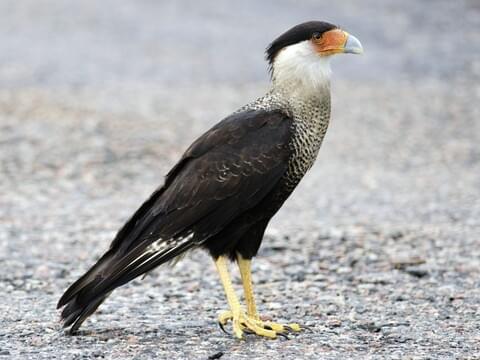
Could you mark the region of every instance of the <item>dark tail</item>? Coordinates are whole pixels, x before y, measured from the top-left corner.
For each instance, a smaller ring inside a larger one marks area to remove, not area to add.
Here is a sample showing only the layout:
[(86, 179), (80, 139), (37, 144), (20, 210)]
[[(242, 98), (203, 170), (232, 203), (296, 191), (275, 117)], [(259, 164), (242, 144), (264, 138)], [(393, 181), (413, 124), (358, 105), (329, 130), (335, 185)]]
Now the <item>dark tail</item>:
[(95, 295), (95, 287), (107, 277), (107, 272), (114, 257), (110, 252), (107, 252), (91, 269), (69, 287), (62, 296), (57, 305), (57, 309), (65, 306), (61, 314), (64, 328), (73, 325), (70, 329), (70, 333), (74, 333), (81, 325), (98, 307), (108, 297), (109, 293)]
[(114, 289), (124, 284), (164, 263), (168, 262), (196, 245), (190, 238), (183, 238), (173, 243), (167, 242), (158, 245), (153, 248), (144, 243), (132, 249), (122, 256), (111, 249), (85, 274), (68, 288), (57, 304), (57, 308), (65, 307), (61, 314), (64, 327), (71, 326), (70, 333), (74, 333), (81, 325), (100, 305), (110, 294)]

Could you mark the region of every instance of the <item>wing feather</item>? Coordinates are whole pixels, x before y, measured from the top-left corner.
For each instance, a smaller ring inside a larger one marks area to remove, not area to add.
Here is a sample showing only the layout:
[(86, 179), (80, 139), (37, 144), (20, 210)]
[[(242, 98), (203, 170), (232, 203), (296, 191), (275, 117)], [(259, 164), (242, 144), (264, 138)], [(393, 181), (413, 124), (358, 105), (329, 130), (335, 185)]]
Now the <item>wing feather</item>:
[(103, 268), (89, 288), (83, 288), (77, 300), (83, 303), (88, 303), (163, 263), (170, 261), (187, 250), (201, 244), (219, 232), (238, 216), (260, 202), (275, 186), (285, 173), (287, 168), (289, 152), (288, 143), (291, 122), (288, 117), (279, 112), (254, 111), (235, 115), (224, 120), (202, 136), (188, 149), (180, 161), (167, 176), (164, 186), (157, 190), (140, 208), (119, 232), (111, 245), (110, 252), (114, 254), (107, 267)]
[(119, 247), (126, 251), (145, 241), (145, 246), (159, 239), (170, 239), (190, 231), (196, 234), (190, 241), (200, 243), (221, 230), (236, 216), (253, 207), (272, 190), (285, 173), (290, 153), (288, 145), (291, 134), (291, 119), (279, 111), (247, 111), (230, 116), (212, 128), (191, 145), (177, 165), (167, 175), (164, 186), (155, 192), (120, 231), (112, 244), (112, 248)]
[(70, 286), (59, 301), (58, 307), (65, 306), (62, 315), (64, 326), (72, 325), (71, 332), (79, 328), (82, 323), (105, 299), (114, 289), (164, 263), (169, 262), (217, 234), (236, 218), (255, 206), (270, 193), (284, 175), (287, 169), (290, 152), (288, 145), (291, 134), (291, 119), (279, 111), (248, 111), (232, 115), (215, 126), (194, 142), (166, 177), (165, 184), (154, 192), (117, 234), (108, 251), (86, 274)]

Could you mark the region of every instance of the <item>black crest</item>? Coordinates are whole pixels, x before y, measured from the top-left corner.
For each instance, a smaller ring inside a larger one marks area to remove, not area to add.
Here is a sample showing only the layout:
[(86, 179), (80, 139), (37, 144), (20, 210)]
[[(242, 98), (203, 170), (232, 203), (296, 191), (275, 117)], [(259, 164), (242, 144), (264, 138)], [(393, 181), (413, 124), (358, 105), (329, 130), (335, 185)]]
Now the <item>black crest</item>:
[(270, 66), (272, 65), (275, 58), (279, 51), (283, 49), (284, 47), (301, 42), (302, 41), (310, 39), (314, 33), (319, 33), (321, 34), (327, 31), (337, 28), (337, 26), (326, 22), (316, 21), (309, 21), (295, 26), (284, 33), (272, 42), (266, 50), (266, 58)]

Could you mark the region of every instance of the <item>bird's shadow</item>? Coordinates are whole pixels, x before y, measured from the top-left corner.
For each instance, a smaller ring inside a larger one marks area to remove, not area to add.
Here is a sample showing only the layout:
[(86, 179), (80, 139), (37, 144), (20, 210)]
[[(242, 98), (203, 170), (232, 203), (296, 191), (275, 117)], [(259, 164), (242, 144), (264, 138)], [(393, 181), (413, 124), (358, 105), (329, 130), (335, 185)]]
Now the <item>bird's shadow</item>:
[(173, 338), (177, 339), (185, 338), (185, 340), (192, 338), (192, 333), (197, 333), (201, 337), (209, 337), (216, 334), (220, 336), (221, 332), (213, 328), (195, 327), (189, 327), (183, 330), (179, 326), (178, 328), (166, 327), (149, 328), (148, 326), (143, 326), (141, 331), (125, 327), (111, 327), (103, 329), (86, 329), (78, 330), (71, 335), (68, 331), (64, 331), (65, 336), (77, 337), (81, 337), (93, 340), (103, 341), (107, 341), (111, 339), (115, 339), (121, 341), (130, 341), (134, 337), (142, 339), (142, 342), (146, 342), (150, 339), (153, 341), (158, 341), (158, 338)]
[[(158, 341), (159, 338), (175, 338), (177, 342), (182, 338), (188, 340), (192, 340), (192, 333), (197, 334), (199, 338), (210, 338), (214, 337), (223, 342), (228, 342), (233, 341), (233, 345), (237, 344), (238, 340), (231, 334), (226, 334), (215, 328), (207, 327), (200, 327), (196, 330), (190, 327), (184, 331), (180, 329), (164, 328), (145, 328), (140, 331), (136, 331), (125, 327), (112, 327), (105, 329), (91, 329), (77, 330), (74, 334), (69, 334), (68, 331), (64, 331), (65, 336), (77, 337), (81, 337), (92, 340), (103, 341), (107, 341), (111, 339), (115, 339), (121, 341), (130, 341), (134, 336), (142, 340), (142, 342), (148, 342), (148, 339), (152, 339), (152, 341)], [(250, 342), (265, 341), (262, 337), (246, 333), (244, 341)], [(299, 336), (297, 333), (291, 333), (286, 336), (279, 336), (278, 340), (287, 341), (293, 337)], [(308, 328), (307, 332), (314, 332), (313, 328)]]

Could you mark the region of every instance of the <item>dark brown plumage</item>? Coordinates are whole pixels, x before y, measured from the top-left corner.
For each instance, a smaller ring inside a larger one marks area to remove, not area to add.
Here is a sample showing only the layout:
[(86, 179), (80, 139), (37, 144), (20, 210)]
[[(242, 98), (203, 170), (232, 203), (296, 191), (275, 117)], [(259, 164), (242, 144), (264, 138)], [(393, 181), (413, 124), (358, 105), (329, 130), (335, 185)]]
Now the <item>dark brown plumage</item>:
[[(344, 51), (344, 41), (349, 36), (332, 25), (322, 22), (308, 22), (292, 28), (273, 42), (267, 51), (267, 57), (273, 69), (272, 88), (268, 93), (220, 122), (195, 141), (167, 175), (164, 184), (143, 204), (120, 230), (111, 244), (109, 249), (89, 271), (69, 287), (58, 302), (58, 308), (63, 307), (62, 316), (65, 326), (70, 326), (73, 333), (82, 323), (109, 295), (114, 289), (194, 248), (205, 247), (215, 260), (231, 306), (238, 307), (225, 267), (225, 257), (238, 260), (242, 274), (250, 313), (243, 326), (262, 336), (275, 337), (274, 326), (280, 333), (284, 328), (279, 325), (260, 326), (251, 291), (249, 260), (257, 254), (266, 228), (271, 218), (279, 209), (314, 162), (328, 126), (330, 114), (329, 67), (322, 54), (321, 36), (331, 31), (327, 41), (329, 53)], [(243, 331), (237, 318), (234, 323), (235, 335), (241, 338)], [(228, 314), (221, 317), (220, 324), (232, 317)], [(360, 44), (355, 38), (352, 43), (358, 52)], [(244, 316), (236, 309), (235, 316)]]
[[(288, 145), (291, 134), (291, 119), (280, 111), (249, 110), (230, 116), (215, 126), (194, 142), (166, 177), (165, 184), (148, 199), (118, 233), (107, 252), (97, 264), (67, 290), (58, 303), (58, 308), (67, 304), (62, 314), (65, 327), (73, 324), (72, 331), (76, 330), (84, 320), (112, 290), (166, 262), (194, 247), (202, 245), (215, 257), (225, 253), (233, 256), (237, 251), (249, 259), (256, 254), (267, 223), (286, 197), (281, 194), (282, 178), (285, 174), (290, 153)], [(152, 243), (158, 244), (159, 250), (154, 257), (145, 252)]]

